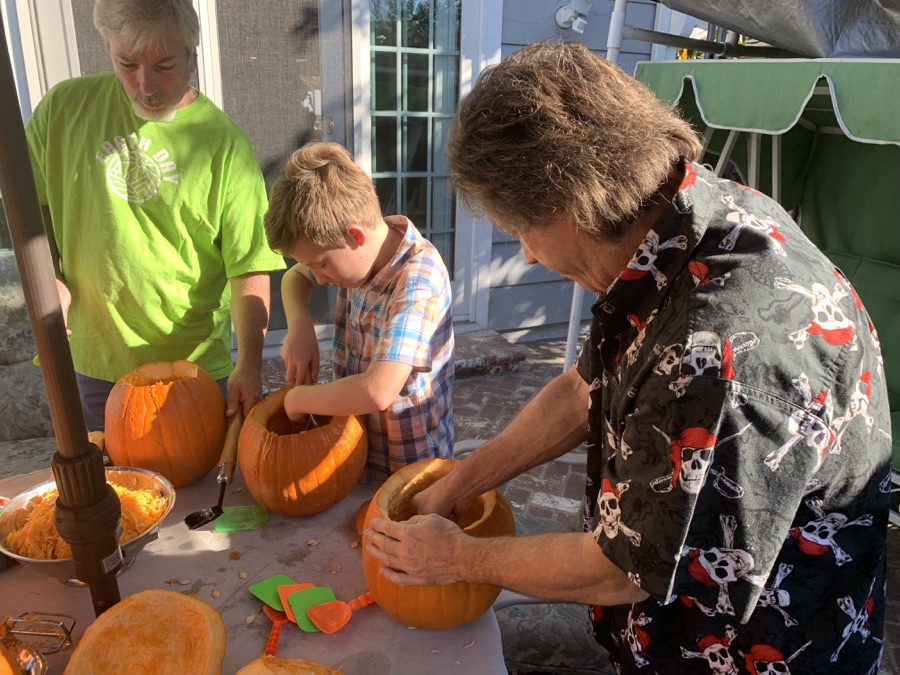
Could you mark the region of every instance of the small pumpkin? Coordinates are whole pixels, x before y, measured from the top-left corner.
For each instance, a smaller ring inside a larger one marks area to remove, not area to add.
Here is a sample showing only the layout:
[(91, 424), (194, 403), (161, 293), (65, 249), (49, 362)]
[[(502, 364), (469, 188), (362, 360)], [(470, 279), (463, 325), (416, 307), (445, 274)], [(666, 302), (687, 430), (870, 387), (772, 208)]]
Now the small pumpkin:
[(137, 467), (157, 472), (169, 480), (176, 488), (189, 485), (208, 473), (216, 464), (221, 453), (226, 432), (225, 399), (217, 383), (202, 367), (185, 360), (170, 362), (156, 362), (143, 365), (123, 376), (114, 386), (106, 402), (103, 441), (108, 457), (115, 465)]
[(285, 387), (274, 392), (254, 406), (244, 423), (238, 440), (238, 464), (244, 483), (256, 501), (265, 508), (285, 516), (311, 515), (326, 510), (347, 496), (359, 479), (365, 466), (368, 449), (368, 437), (364, 426), (356, 416), (315, 416), (320, 426), (306, 427), (306, 422), (293, 422), (284, 411), (284, 399), (291, 387)]
[[(362, 559), (366, 583), (377, 604), (387, 613), (401, 623), (419, 628), (438, 630), (447, 630), (469, 623), (484, 614), (497, 598), (501, 589), (497, 586), (464, 582), (437, 586), (398, 586), (380, 574), (383, 564), (363, 549)], [(451, 471), (459, 464), (459, 460), (427, 459), (405, 466), (390, 476), (375, 494), (366, 512), (364, 530), (373, 518), (379, 517), (401, 522), (414, 516), (412, 498)], [(499, 490), (493, 489), (481, 495), (457, 522), (467, 535), (479, 537), (515, 535), (515, 523), (509, 503)]]

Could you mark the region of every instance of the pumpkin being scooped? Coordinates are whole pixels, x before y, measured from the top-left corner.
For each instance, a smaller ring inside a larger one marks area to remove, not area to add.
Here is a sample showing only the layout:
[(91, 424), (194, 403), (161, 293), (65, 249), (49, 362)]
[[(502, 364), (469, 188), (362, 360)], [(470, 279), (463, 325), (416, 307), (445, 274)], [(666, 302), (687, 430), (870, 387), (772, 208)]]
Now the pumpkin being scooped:
[[(364, 546), (362, 556), (364, 574), (368, 588), (378, 606), (399, 622), (413, 627), (437, 630), (453, 629), (477, 619), (489, 609), (502, 589), (494, 585), (463, 582), (437, 586), (398, 586), (380, 574), (383, 564), (367, 552)], [(373, 497), (365, 516), (364, 531), (373, 518), (379, 517), (397, 521), (406, 521), (415, 514), (411, 498), (451, 471), (459, 464), (459, 460), (427, 459), (405, 466), (390, 476)], [(478, 537), (515, 535), (515, 523), (509, 503), (499, 490), (493, 489), (481, 495), (456, 522), (466, 534)]]
[(188, 360), (171, 362), (157, 362), (146, 364), (124, 375), (114, 386), (106, 403), (103, 442), (109, 458), (115, 465), (137, 467), (157, 472), (166, 478), (177, 488), (191, 484), (209, 472), (216, 464), (222, 449), (226, 432), (225, 401), (218, 384), (204, 369)]
[(359, 479), (365, 466), (368, 449), (368, 437), (362, 422), (355, 416), (316, 416), (317, 426), (307, 428), (306, 422), (292, 422), (284, 411), (284, 400), (290, 388), (286, 387), (274, 392), (253, 408), (244, 423), (238, 442), (238, 465), (245, 484), (256, 501), (265, 508), (285, 516), (312, 515), (326, 510), (347, 496)]

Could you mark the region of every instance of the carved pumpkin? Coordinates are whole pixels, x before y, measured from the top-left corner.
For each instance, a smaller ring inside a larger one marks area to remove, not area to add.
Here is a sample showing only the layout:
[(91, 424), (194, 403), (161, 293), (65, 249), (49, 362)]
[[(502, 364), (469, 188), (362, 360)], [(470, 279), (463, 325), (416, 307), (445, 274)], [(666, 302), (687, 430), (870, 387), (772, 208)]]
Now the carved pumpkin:
[(311, 515), (326, 510), (347, 496), (359, 479), (365, 466), (368, 448), (367, 434), (364, 426), (356, 416), (315, 416), (320, 426), (307, 427), (306, 421), (292, 422), (284, 411), (284, 399), (290, 388), (286, 387), (271, 394), (252, 409), (242, 428), (238, 443), (238, 464), (244, 483), (257, 502), (267, 509), (286, 516)]
[(138, 467), (160, 473), (177, 488), (191, 484), (206, 474), (215, 466), (222, 451), (226, 430), (225, 401), (219, 386), (206, 371), (192, 362), (182, 360), (173, 362), (158, 362), (146, 364), (126, 374), (114, 386), (105, 406), (105, 429), (103, 440), (107, 454), (114, 465)]
[[(436, 630), (452, 629), (477, 619), (489, 609), (499, 594), (500, 588), (492, 585), (463, 582), (437, 586), (399, 586), (388, 580), (379, 573), (383, 565), (363, 548), (363, 569), (368, 588), (378, 605), (387, 613), (401, 623), (415, 627)], [(422, 491), (455, 468), (459, 460), (429, 459), (410, 464), (391, 475), (375, 494), (366, 513), (364, 530), (373, 518), (379, 517), (397, 521), (406, 521), (414, 515), (412, 497)], [(466, 534), (478, 537), (515, 535), (515, 523), (509, 503), (499, 490), (493, 489), (481, 495), (457, 522)]]

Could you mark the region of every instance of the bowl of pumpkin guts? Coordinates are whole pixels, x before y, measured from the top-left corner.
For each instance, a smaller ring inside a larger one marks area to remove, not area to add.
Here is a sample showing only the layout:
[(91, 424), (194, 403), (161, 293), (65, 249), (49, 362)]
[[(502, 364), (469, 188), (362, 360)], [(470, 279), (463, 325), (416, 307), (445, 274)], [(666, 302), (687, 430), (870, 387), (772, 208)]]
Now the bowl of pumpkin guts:
[[(56, 499), (58, 495), (56, 482), (51, 478), (26, 490), (10, 500), (0, 511), (0, 552), (11, 558), (48, 576), (56, 578), (68, 585), (85, 585), (76, 578), (75, 564), (70, 547), (57, 532), (54, 520)], [(174, 506), (175, 491), (171, 483), (159, 473), (139, 468), (110, 466), (105, 468), (107, 482), (119, 497), (122, 510), (119, 527), (119, 541), (123, 562), (120, 574), (129, 568), (140, 551), (150, 542), (157, 538), (159, 526)]]

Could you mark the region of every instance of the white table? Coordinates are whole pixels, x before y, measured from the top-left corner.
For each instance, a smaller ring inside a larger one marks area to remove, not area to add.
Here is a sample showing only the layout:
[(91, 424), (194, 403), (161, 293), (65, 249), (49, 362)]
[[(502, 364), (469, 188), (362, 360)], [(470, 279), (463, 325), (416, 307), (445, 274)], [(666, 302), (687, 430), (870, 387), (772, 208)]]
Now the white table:
[[(168, 589), (190, 594), (212, 605), (221, 613), (227, 629), (227, 650), (222, 673), (231, 674), (263, 653), (272, 623), (261, 610), (263, 604), (247, 590), (250, 585), (281, 573), (300, 583), (308, 582), (332, 588), (338, 599), (348, 601), (367, 591), (361, 563), (361, 539), (356, 532), (354, 517), (359, 506), (375, 492), (372, 487), (357, 485), (348, 497), (330, 509), (314, 516), (287, 518), (270, 512), (268, 524), (262, 529), (229, 533), (215, 533), (211, 525), (191, 532), (183, 522), (186, 514), (215, 504), (218, 494), (214, 471), (194, 485), (176, 490), (175, 506), (160, 528), (158, 540), (150, 542), (118, 580), (121, 597), (146, 589)], [(394, 620), (375, 604), (353, 612), (350, 622), (335, 634), (307, 633), (292, 624), (284, 625), (277, 655), (284, 658), (303, 658), (340, 668), (346, 675), (362, 674), (395, 675), (494, 673), (506, 675), (498, 623), (492, 609), (470, 624), (448, 631), (415, 630)], [(77, 619), (73, 636), (76, 642), (95, 617), (88, 587), (74, 588), (23, 565), (0, 571), (0, 620), (28, 611), (69, 614)], [(49, 470), (0, 480), (0, 495), (11, 498), (51, 476)], [(233, 491), (243, 485), (238, 475), (226, 492), (224, 506), (254, 504), (248, 490)], [(72, 648), (47, 658), (51, 674), (62, 673)], [(190, 583), (167, 583), (174, 580)]]

